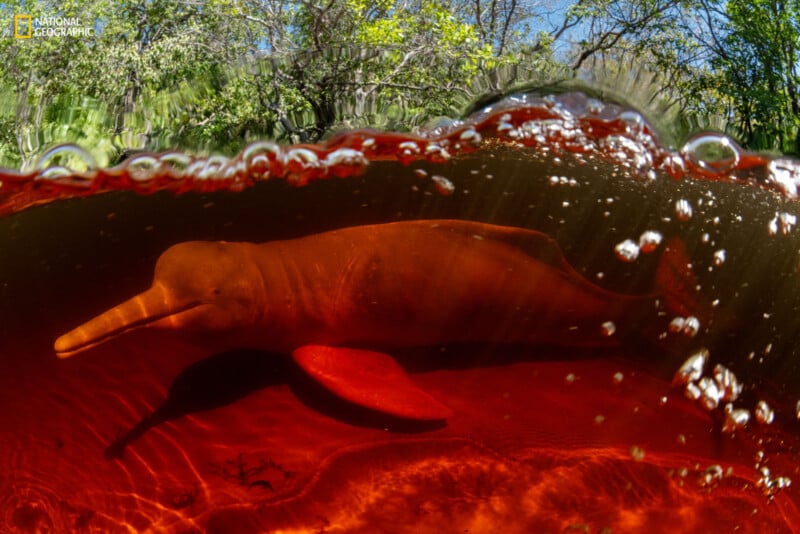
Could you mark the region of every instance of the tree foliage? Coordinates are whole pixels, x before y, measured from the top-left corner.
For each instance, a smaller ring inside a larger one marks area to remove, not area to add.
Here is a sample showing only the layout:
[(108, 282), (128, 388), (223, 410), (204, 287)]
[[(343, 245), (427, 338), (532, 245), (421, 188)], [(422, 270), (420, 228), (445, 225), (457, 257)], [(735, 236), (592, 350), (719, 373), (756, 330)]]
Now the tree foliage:
[[(799, 152), (797, 66), (799, 0), (574, 0), (555, 10), (546, 0), (210, 0), (204, 3), (181, 0), (70, 0), (59, 2), (42, 0), (0, 3), (0, 19), (6, 22), (0, 53), (0, 163), (28, 168), (47, 145), (68, 141), (90, 147), (101, 164), (112, 164), (133, 151), (177, 147), (233, 153), (251, 139), (267, 137), (287, 141), (315, 141), (338, 129), (365, 126), (408, 130), (441, 117), (457, 117), (478, 98), (502, 94), (518, 86), (577, 76), (630, 93), (630, 85), (646, 86), (647, 105), (705, 119), (694, 122), (723, 128), (729, 123), (750, 146)], [(10, 35), (14, 13), (41, 16), (73, 16), (96, 31), (93, 36), (15, 39)]]
[(723, 82), (718, 89), (728, 98), (736, 112), (736, 126), (747, 144), (758, 149), (773, 149), (800, 154), (800, 96), (798, 92), (798, 62), (800, 50), (800, 2), (776, 0), (729, 0), (724, 6), (702, 5), (708, 21), (714, 21), (719, 28), (709, 33), (711, 39), (706, 43), (713, 52), (712, 65), (720, 72)]

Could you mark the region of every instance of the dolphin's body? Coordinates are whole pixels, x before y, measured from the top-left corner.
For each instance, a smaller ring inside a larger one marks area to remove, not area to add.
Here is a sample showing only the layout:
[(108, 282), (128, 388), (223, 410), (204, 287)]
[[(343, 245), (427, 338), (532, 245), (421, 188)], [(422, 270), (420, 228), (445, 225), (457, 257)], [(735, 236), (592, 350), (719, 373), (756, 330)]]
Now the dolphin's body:
[(309, 375), (343, 398), (394, 415), (417, 419), (442, 419), (450, 410), (417, 388), (388, 354), (353, 348), (388, 349), (465, 342), (483, 342), (593, 346), (610, 345), (608, 321), (620, 326), (644, 313), (655, 314), (654, 299), (615, 294), (589, 283), (567, 264), (553, 239), (531, 230), (452, 220), (423, 220), (344, 228), (302, 238), (261, 244), (190, 241), (171, 246), (158, 260), (151, 288), (60, 337), (54, 344), (59, 357), (67, 357), (123, 334), (144, 327), (178, 329), (200, 339), (212, 339), (229, 348), (254, 348), (291, 354)]

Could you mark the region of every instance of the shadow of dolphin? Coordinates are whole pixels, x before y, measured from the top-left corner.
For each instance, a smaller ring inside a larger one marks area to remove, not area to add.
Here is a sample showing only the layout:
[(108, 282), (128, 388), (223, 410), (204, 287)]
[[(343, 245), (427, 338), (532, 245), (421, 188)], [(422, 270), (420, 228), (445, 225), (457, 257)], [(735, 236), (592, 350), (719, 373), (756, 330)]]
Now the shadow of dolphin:
[(114, 440), (106, 449), (104, 455), (107, 460), (120, 459), (127, 447), (151, 429), (161, 424), (184, 416), (225, 406), (232, 404), (263, 388), (287, 383), (295, 396), (305, 405), (325, 415), (355, 426), (386, 429), (402, 433), (412, 433), (428, 431), (445, 426), (444, 422), (407, 420), (362, 407), (342, 399), (310, 378), (287, 356), (256, 350), (233, 350), (216, 354), (186, 367), (175, 379), (168, 389), (167, 396), (155, 410)]
[(109, 445), (105, 452), (106, 459), (119, 459), (125, 448), (149, 430), (165, 422), (191, 414), (229, 405), (265, 387), (286, 382), (287, 359), (282, 357), (267, 357), (263, 351), (253, 350), (235, 350), (217, 354), (197, 362), (185, 368), (175, 379), (168, 390), (167, 396), (157, 408)]

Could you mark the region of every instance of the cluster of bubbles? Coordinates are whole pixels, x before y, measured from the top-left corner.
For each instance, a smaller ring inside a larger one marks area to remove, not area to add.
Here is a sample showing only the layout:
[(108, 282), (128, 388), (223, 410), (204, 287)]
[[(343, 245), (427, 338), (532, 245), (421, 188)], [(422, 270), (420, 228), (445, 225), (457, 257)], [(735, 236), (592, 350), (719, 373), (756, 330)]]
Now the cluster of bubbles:
[[(732, 434), (745, 428), (752, 420), (761, 425), (771, 425), (775, 418), (775, 412), (765, 400), (759, 400), (752, 411), (734, 405), (743, 391), (743, 385), (731, 370), (720, 364), (715, 364), (710, 375), (704, 374), (709, 358), (709, 350), (701, 348), (690, 355), (674, 375), (672, 383), (674, 388), (682, 388), (686, 398), (696, 402), (706, 411), (713, 412), (721, 408), (724, 416), (722, 427), (722, 433)], [(784, 476), (772, 476), (769, 469), (762, 465), (764, 454), (761, 450), (756, 459), (756, 468), (759, 476), (757, 484), (768, 496), (773, 497), (782, 489), (791, 486), (791, 479)]]
[(687, 337), (693, 338), (698, 334), (701, 328), (700, 320), (696, 317), (691, 315), (686, 317), (680, 316), (673, 317), (668, 326), (668, 331), (671, 333), (676, 334), (680, 333)]
[(768, 467), (763, 465), (758, 468), (759, 477), (757, 481), (757, 485), (765, 494), (771, 498), (775, 496), (780, 491), (791, 486), (791, 478), (784, 476), (773, 476)]
[(704, 376), (704, 370), (709, 358), (709, 350), (701, 348), (689, 356), (675, 374), (673, 378), (673, 387), (683, 387), (686, 397), (694, 401), (698, 401), (703, 408), (709, 411), (715, 410), (725, 401), (726, 420), (722, 431), (730, 433), (745, 426), (750, 419), (750, 414), (747, 410), (735, 409), (732, 403), (737, 400), (742, 391), (742, 386), (731, 370), (720, 364), (716, 364), (710, 376)]
[(684, 199), (679, 199), (675, 205), (675, 213), (678, 220), (683, 221), (687, 221), (692, 218), (693, 213), (693, 209), (691, 205), (688, 200)]
[(630, 263), (635, 261), (638, 257), (640, 253), (647, 254), (654, 252), (661, 243), (663, 237), (661, 233), (653, 230), (647, 230), (641, 234), (637, 242), (631, 239), (627, 239), (617, 244), (614, 250), (616, 256), (619, 260)]
[(768, 228), (770, 235), (775, 235), (779, 233), (782, 235), (789, 235), (796, 224), (797, 220), (796, 215), (786, 212), (779, 212), (781, 213), (776, 213), (774, 218), (770, 220)]
[[(442, 164), (453, 157), (497, 144), (533, 148), (537, 153), (557, 155), (567, 152), (580, 156), (596, 157), (615, 164), (635, 178), (654, 181), (660, 172), (675, 178), (709, 179), (751, 183), (778, 191), (791, 199), (797, 198), (800, 181), (800, 165), (796, 161), (785, 158), (774, 159), (746, 152), (725, 136), (706, 133), (693, 137), (678, 151), (663, 147), (650, 124), (637, 112), (615, 104), (605, 103), (580, 93), (539, 96), (528, 94), (512, 96), (465, 119), (415, 135), (359, 130), (335, 136), (323, 144), (282, 146), (266, 141), (254, 142), (232, 159), (217, 155), (203, 157), (177, 152), (135, 155), (113, 168), (98, 168), (94, 159), (86, 150), (74, 145), (57, 146), (42, 154), (32, 171), (23, 173), (0, 169), (0, 202), (23, 189), (27, 195), (3, 212), (16, 211), (48, 200), (108, 190), (131, 189), (148, 192), (167, 190), (178, 192), (190, 191), (241, 190), (265, 179), (282, 178), (294, 185), (304, 185), (314, 180), (359, 175), (373, 160), (392, 159), (406, 166), (418, 160)], [(429, 177), (439, 194), (451, 194), (456, 188), (449, 178), (436, 174)], [(691, 218), (691, 205), (681, 199), (676, 207), (679, 219)], [(794, 223), (778, 215), (777, 228), (785, 233)], [(754, 167), (766, 169), (764, 175), (751, 172)]]

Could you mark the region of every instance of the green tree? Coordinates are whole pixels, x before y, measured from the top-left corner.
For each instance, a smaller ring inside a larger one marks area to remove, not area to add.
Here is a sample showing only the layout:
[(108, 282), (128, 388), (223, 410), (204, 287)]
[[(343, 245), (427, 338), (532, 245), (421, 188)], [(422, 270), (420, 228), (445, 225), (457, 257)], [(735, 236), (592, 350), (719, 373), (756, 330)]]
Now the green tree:
[(709, 14), (714, 13), (722, 23), (719, 30), (711, 35), (712, 40), (709, 44), (716, 54), (711, 64), (723, 73), (725, 82), (719, 89), (730, 98), (737, 110), (736, 123), (746, 143), (755, 149), (770, 149), (800, 154), (800, 102), (798, 92), (798, 53), (800, 49), (800, 2), (776, 0), (729, 0), (724, 9), (707, 4), (703, 7)]
[[(90, 54), (90, 46), (87, 41), (72, 38), (56, 39), (13, 39), (12, 21), (15, 14), (26, 14), (36, 17), (61, 15), (66, 16), (77, 16), (84, 8), (79, 9), (75, 2), (63, 2), (56, 11), (49, 3), (39, 2), (0, 4), (0, 16), (7, 21), (0, 44), (0, 57), (5, 58), (0, 64), (0, 93), (7, 105), (0, 109), (3, 122), (11, 127), (16, 151), (6, 146), (1, 152), (14, 155), (15, 163), (21, 166), (29, 165), (32, 159), (41, 149), (43, 131), (49, 128), (48, 119), (52, 119), (53, 113), (48, 113), (48, 107), (54, 103), (64, 104), (64, 95), (69, 92), (76, 80), (76, 73), (72, 70), (73, 58)], [(85, 10), (91, 14), (93, 6), (86, 6)]]
[[(0, 64), (0, 162), (29, 168), (38, 153), (51, 144), (68, 141), (91, 147), (100, 164), (113, 163), (133, 151), (178, 147), (234, 153), (255, 138), (313, 142), (337, 129), (367, 126), (406, 130), (442, 116), (452, 117), (522, 86), (578, 76), (595, 84), (608, 86), (659, 116), (685, 114), (680, 131), (715, 123), (690, 118), (722, 116), (738, 128), (746, 142), (757, 148), (799, 149), (796, 56), (798, 41), (798, 2), (728, 0), (576, 0), (555, 12), (542, 0), (216, 0), (201, 3), (178, 0), (100, 0), (56, 2), (41, 0), (0, 4), (0, 16), (7, 24), (0, 52), (6, 60)], [(15, 39), (10, 36), (13, 14), (23, 12), (36, 16), (77, 16), (98, 31), (90, 37)]]
[[(6, 37), (0, 44), (0, 54), (8, 60), (0, 64), (0, 92), (15, 102), (12, 109), (0, 110), (5, 115), (4, 122), (12, 122), (17, 146), (13, 164), (29, 168), (34, 157), (46, 146), (66, 139), (95, 147), (95, 153), (102, 152), (101, 162), (113, 161), (129, 150), (154, 149), (171, 142), (178, 132), (175, 127), (190, 90), (180, 92), (180, 86), (189, 87), (192, 80), (207, 79), (243, 53), (242, 39), (232, 33), (238, 28), (228, 25), (224, 12), (233, 2), (216, 2), (204, 8), (198, 4), (169, 0), (146, 0), (122, 2), (95, 0), (91, 1), (50, 3), (46, 1), (0, 4), (0, 17), (7, 21)], [(82, 24), (96, 29), (95, 35), (75, 37), (36, 37), (29, 39), (15, 39), (10, 36), (13, 14), (25, 13), (35, 17), (78, 17)], [(6, 148), (0, 151), (8, 155), (11, 151)]]
[(490, 45), (481, 45), (475, 26), (453, 15), (444, 1), (380, 1), (348, 0), (340, 2), (301, 1), (291, 15), (291, 25), (295, 30), (290, 39), (283, 39), (280, 49), (270, 49), (261, 62), (260, 74), (272, 88), (269, 104), (293, 139), (305, 141), (318, 139), (333, 128), (369, 125), (398, 128), (411, 126), (429, 117), (457, 114), (471, 100), (470, 82), (483, 66), (493, 66), (508, 59), (496, 57)]

